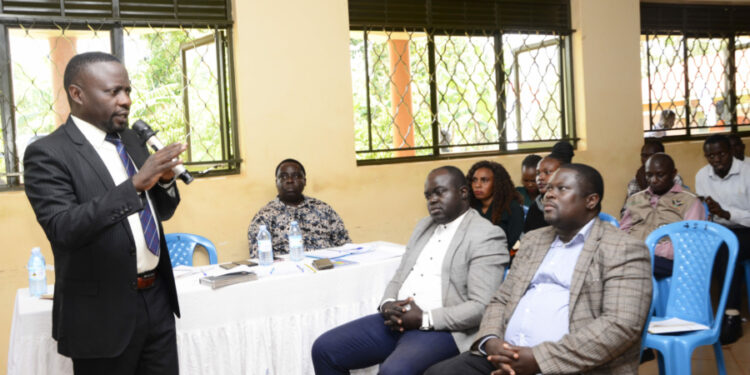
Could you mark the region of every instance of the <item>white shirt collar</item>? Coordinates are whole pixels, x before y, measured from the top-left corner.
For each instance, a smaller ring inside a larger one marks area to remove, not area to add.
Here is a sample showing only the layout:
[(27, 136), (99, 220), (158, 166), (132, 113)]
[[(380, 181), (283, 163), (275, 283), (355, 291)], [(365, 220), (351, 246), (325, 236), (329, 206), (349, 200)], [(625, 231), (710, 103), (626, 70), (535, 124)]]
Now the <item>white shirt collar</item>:
[(455, 231), (471, 208), (467, 210), (462, 214), (449, 223), (442, 224), (438, 224), (437, 230), (442, 232), (443, 231), (451, 231), (455, 232)]
[(578, 231), (576, 235), (567, 243), (563, 243), (559, 236), (560, 235), (556, 235), (551, 247), (561, 246), (559, 247), (569, 247), (585, 242), (589, 235), (595, 221), (596, 217), (592, 219)]
[(90, 123), (75, 116), (71, 115), (74, 123), (91, 145), (95, 147), (95, 148), (100, 146), (106, 142), (108, 144), (112, 144), (105, 140), (106, 132)]
[(710, 178), (721, 179), (727, 179), (732, 175), (739, 174), (743, 164), (746, 162), (733, 157), (732, 160), (732, 164), (727, 174), (722, 178), (715, 174), (714, 168), (708, 163), (708, 174)]

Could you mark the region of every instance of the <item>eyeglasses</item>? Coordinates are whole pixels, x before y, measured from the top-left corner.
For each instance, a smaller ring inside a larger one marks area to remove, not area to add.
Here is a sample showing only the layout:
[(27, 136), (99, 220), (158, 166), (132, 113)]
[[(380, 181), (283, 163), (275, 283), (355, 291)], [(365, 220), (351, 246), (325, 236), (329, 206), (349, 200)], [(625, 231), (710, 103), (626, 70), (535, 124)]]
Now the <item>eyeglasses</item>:
[(276, 179), (280, 181), (284, 181), (290, 178), (297, 181), (301, 180), (305, 178), (304, 174), (300, 173), (294, 173), (290, 174), (284, 173), (279, 173), (281, 174), (277, 175)]

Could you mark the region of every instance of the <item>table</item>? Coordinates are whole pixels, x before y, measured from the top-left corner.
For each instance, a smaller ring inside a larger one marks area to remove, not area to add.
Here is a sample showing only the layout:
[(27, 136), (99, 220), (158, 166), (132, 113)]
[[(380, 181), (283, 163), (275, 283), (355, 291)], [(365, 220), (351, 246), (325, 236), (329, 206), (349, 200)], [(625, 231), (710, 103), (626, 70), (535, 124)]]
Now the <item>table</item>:
[[(200, 274), (180, 277), (176, 281), (182, 317), (176, 322), (178, 354), (181, 374), (313, 374), (310, 351), (314, 340), (325, 331), (356, 318), (375, 312), (386, 285), (394, 274), (404, 250), (403, 246), (385, 242), (372, 242), (364, 245), (394, 253), (395, 257), (361, 264), (355, 264), (315, 273), (304, 266), (305, 272), (286, 274), (279, 272), (269, 275), (268, 268), (259, 272), (259, 280), (234, 285), (214, 290), (199, 284)], [(20, 289), (16, 295), (10, 341), (8, 363), (8, 375), (31, 374), (72, 374), (72, 361), (58, 354), (56, 342), (51, 338), (51, 312), (52, 302), (29, 297), (27, 289)], [(220, 271), (215, 265), (208, 273)], [(360, 373), (373, 373), (372, 368)]]

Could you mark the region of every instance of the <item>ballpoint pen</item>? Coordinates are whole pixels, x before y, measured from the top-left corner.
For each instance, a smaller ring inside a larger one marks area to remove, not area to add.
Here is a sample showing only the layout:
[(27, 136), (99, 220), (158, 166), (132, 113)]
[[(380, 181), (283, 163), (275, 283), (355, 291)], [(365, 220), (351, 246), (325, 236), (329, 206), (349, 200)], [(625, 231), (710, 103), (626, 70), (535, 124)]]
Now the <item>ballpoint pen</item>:
[(303, 268), (298, 264), (295, 266), (303, 273), (305, 272)]

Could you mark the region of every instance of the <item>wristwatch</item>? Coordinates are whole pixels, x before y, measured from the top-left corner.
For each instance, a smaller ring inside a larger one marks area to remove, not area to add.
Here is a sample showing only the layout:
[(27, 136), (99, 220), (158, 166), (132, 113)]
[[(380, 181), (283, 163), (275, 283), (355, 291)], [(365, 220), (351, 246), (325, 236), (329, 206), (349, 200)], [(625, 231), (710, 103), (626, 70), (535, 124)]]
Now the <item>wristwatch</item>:
[(428, 311), (424, 311), (423, 314), (421, 327), (420, 325), (419, 330), (425, 331), (433, 329), (432, 328), (432, 326), (431, 317)]

